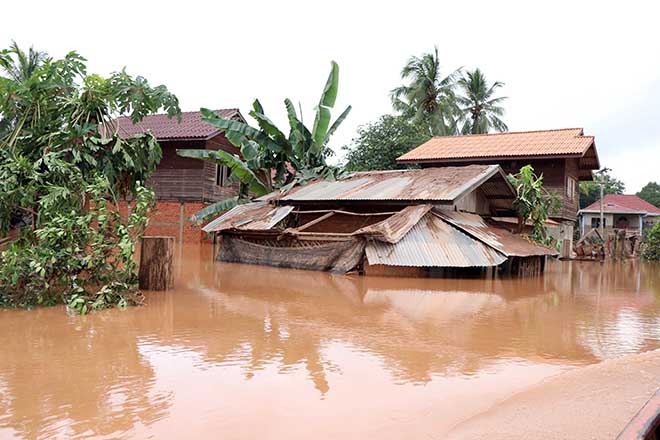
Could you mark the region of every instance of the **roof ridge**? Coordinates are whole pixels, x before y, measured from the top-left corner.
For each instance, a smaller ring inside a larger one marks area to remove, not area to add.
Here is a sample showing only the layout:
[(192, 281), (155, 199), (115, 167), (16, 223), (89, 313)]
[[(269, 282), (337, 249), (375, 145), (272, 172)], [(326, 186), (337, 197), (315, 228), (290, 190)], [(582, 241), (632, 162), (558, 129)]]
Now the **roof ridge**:
[[(230, 111), (239, 112), (240, 110), (241, 109), (234, 107), (230, 107), (232, 108), (219, 108), (212, 110), (213, 112), (226, 111)], [(157, 116), (169, 116), (169, 114), (165, 112), (160, 112), (162, 113), (157, 113), (146, 115), (143, 119), (148, 117)], [(195, 111), (183, 111), (180, 113), (181, 115), (188, 114), (200, 113), (200, 109)], [(117, 117), (114, 119), (119, 119), (126, 118), (130, 119), (130, 117), (126, 115), (122, 115)], [(175, 117), (176, 115), (171, 116)]]
[[(450, 137), (454, 138), (465, 137), (473, 137), (494, 136), (516, 134), (540, 133), (565, 131), (580, 130), (584, 132), (584, 127), (573, 127), (571, 128), (549, 129), (534, 130), (512, 131), (493, 133), (467, 134), (444, 136), (433, 136), (433, 138), (443, 138)], [(578, 135), (584, 137), (588, 137), (595, 138), (591, 135), (587, 135), (582, 134)]]

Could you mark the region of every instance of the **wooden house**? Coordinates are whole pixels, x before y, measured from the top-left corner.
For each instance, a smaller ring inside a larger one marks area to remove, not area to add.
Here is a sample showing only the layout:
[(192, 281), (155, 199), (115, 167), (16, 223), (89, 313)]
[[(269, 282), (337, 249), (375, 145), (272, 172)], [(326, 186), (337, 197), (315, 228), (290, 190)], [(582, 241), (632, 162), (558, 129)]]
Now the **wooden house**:
[(579, 181), (592, 180), (592, 171), (599, 169), (600, 165), (593, 136), (584, 136), (582, 128), (565, 129), (474, 135), (435, 137), (397, 159), (399, 164), (414, 164), (422, 167), (453, 166), (476, 164), (498, 164), (506, 174), (516, 173), (525, 165), (532, 165), (537, 174), (543, 174), (545, 188), (559, 196), (562, 202), (561, 210), (550, 217), (561, 225), (558, 231), (550, 231), (562, 244), (562, 256), (568, 256), (572, 247), (573, 232), (579, 208)]
[[(181, 242), (198, 242), (203, 236), (201, 229), (188, 221), (189, 217), (207, 205), (236, 195), (238, 190), (238, 183), (229, 180), (230, 170), (226, 167), (199, 160), (181, 157), (176, 154), (176, 149), (197, 149), (222, 150), (232, 153), (238, 153), (238, 149), (228, 141), (221, 130), (202, 121), (200, 112), (183, 112), (180, 121), (165, 114), (147, 116), (139, 124), (133, 124), (129, 118), (122, 117), (115, 120), (119, 136), (126, 137), (140, 133), (151, 132), (158, 141), (163, 153), (162, 159), (147, 184), (155, 191), (157, 202), (156, 208), (152, 214), (147, 235), (173, 235)], [(238, 109), (222, 109), (215, 112), (222, 117), (245, 122)]]

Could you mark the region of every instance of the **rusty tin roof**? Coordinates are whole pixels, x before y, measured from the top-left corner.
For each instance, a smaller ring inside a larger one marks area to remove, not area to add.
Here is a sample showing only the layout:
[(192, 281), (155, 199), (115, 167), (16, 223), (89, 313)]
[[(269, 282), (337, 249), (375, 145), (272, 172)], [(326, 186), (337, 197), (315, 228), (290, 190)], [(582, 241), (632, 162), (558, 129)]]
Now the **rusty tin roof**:
[[(494, 177), (500, 176), (502, 188), (513, 196), (514, 193), (499, 165), (470, 165), (465, 166), (381, 171), (357, 172), (336, 181), (319, 180), (300, 187), (296, 187), (278, 199), (283, 203), (330, 201), (422, 201), (451, 202)], [(269, 195), (262, 200), (277, 198)]]
[(377, 265), (420, 267), (483, 267), (496, 266), (506, 261), (506, 257), (492, 248), (470, 237), (429, 212), (396, 244), (373, 241), (368, 242), (366, 248), (366, 255), (370, 265)]
[(409, 206), (380, 222), (362, 228), (354, 232), (353, 235), (363, 235), (371, 237), (377, 240), (393, 244), (399, 242), (420, 220), (424, 216), (432, 209), (432, 205), (427, 204), (425, 205), (417, 205)]
[(284, 206), (276, 207), (265, 202), (255, 202), (237, 206), (228, 211), (202, 228), (206, 232), (216, 232), (233, 229), (242, 230), (266, 230), (271, 229), (278, 223), (290, 214), (294, 208), (291, 206)]
[(557, 255), (557, 251), (550, 248), (533, 243), (513, 234), (507, 230), (489, 225), (479, 215), (461, 212), (435, 209), (433, 213), (452, 225), (500, 252), (508, 257), (513, 256), (523, 257), (532, 256)]

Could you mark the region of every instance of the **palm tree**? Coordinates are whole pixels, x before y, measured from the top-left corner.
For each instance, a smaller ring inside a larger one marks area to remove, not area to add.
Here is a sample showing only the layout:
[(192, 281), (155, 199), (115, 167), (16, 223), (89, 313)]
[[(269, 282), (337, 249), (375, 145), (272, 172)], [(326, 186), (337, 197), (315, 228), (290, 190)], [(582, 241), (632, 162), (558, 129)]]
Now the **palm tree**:
[(2, 64), (3, 69), (9, 78), (17, 82), (20, 82), (28, 80), (37, 68), (46, 60), (47, 56), (46, 52), (40, 52), (31, 47), (27, 53), (19, 48), (16, 42), (14, 41), (7, 52), (15, 55), (16, 59), (6, 58)]
[(413, 117), (417, 120), (427, 120), (433, 135), (446, 135), (455, 134), (457, 110), (453, 90), (457, 79), (460, 74), (460, 68), (443, 78), (440, 71), (440, 66), (437, 45), (432, 53), (425, 53), (420, 57), (412, 56), (401, 71), (401, 79), (410, 80), (409, 84), (398, 87), (391, 91), (392, 104), (395, 110)]
[(461, 107), (461, 118), (464, 122), (462, 129), (462, 134), (476, 134), (487, 133), (492, 129), (501, 132), (508, 131), (508, 127), (500, 118), (504, 113), (503, 107), (499, 106), (508, 97), (494, 97), (497, 90), (505, 84), (498, 81), (489, 86), (487, 81), (480, 69), (477, 68), (473, 71), (468, 71), (463, 77), (458, 80), (458, 85), (462, 94), (456, 97), (456, 101)]

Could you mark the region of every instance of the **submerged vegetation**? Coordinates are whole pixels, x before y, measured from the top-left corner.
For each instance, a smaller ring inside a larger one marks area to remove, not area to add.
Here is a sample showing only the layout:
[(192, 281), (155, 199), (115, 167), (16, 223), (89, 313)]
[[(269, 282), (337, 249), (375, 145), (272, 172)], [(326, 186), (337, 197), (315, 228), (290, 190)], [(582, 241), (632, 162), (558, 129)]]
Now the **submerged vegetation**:
[(341, 173), (341, 169), (328, 164), (326, 159), (333, 152), (327, 146), (331, 137), (351, 111), (351, 106), (347, 107), (331, 125), (331, 109), (335, 106), (339, 85), (339, 67), (333, 60), (330, 73), (318, 104), (313, 127), (309, 129), (302, 123), (302, 111), (299, 116), (291, 99), (284, 100), (289, 123), (289, 132), (288, 136), (269, 119), (259, 101), (255, 100), (250, 116), (257, 121), (259, 128), (255, 128), (245, 123), (224, 119), (211, 110), (201, 109), (203, 118), (207, 123), (224, 130), (229, 141), (240, 149), (242, 157), (221, 151), (197, 150), (177, 150), (181, 156), (206, 160), (229, 167), (232, 171), (232, 176), (240, 180), (240, 188), (238, 197), (218, 202), (196, 213), (193, 219), (199, 222), (239, 204), (249, 201), (251, 197), (258, 197), (276, 189), (287, 190), (297, 184), (303, 184), (313, 179), (320, 178), (335, 180)]
[[(117, 134), (113, 118), (124, 114), (136, 123), (147, 115), (164, 108), (172, 117), (180, 112), (177, 98), (163, 86), (151, 87), (145, 78), (132, 76), (122, 70), (105, 77), (87, 73), (84, 58), (72, 51), (59, 60), (32, 49), (27, 54), (15, 45), (0, 52), (0, 144), (0, 237), (21, 225), (17, 239), (0, 255), (0, 303), (6, 306), (28, 307), (64, 303), (80, 313), (117, 305), (141, 303), (133, 259), (135, 242), (146, 226), (147, 212), (153, 201), (153, 192), (142, 186), (162, 157), (161, 149), (152, 134), (143, 134), (124, 139)], [(121, 216), (117, 203), (122, 197), (131, 200), (131, 214)]]

